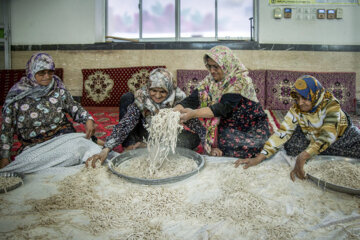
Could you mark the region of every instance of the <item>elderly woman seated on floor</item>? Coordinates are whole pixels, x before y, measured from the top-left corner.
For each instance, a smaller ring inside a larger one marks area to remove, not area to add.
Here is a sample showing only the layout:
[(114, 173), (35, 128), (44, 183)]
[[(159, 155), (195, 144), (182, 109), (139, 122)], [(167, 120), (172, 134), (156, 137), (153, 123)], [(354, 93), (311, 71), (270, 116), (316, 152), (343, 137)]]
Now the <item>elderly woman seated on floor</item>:
[(267, 120), (267, 116), (259, 102), (256, 95), (252, 80), (248, 75), (248, 70), (240, 61), (230, 49), (224, 46), (215, 46), (203, 56), (204, 65), (208, 69), (209, 73), (200, 83), (190, 96), (185, 99), (173, 109), (182, 112), (181, 119), (184, 121), (195, 118), (201, 118), (201, 120), (206, 127), (206, 132), (205, 151), (212, 156), (252, 157), (260, 152), (266, 140), (270, 135), (269, 126)]
[[(14, 171), (18, 172), (29, 173), (45, 169), (54, 166), (67, 166), (77, 164), (86, 159), (96, 150), (100, 150), (99, 146), (88, 139), (93, 135), (95, 130), (92, 116), (77, 103), (73, 99), (58, 76), (54, 75), (55, 65), (51, 56), (45, 53), (38, 53), (32, 55), (26, 66), (26, 75), (10, 89), (2, 109), (1, 157), (0, 171)], [(18, 136), (21, 146), (14, 161), (10, 163), (10, 150), (12, 146), (14, 135)], [(66, 114), (68, 114), (77, 122), (85, 124), (86, 130), (86, 134), (76, 132), (72, 124), (67, 118)]]
[(286, 115), (278, 131), (269, 138), (260, 154), (254, 158), (244, 159), (238, 159), (235, 163), (235, 168), (244, 163), (244, 168), (256, 165), (275, 154), (283, 144), (288, 155), (293, 156), (297, 156), (296, 164), (290, 175), (293, 182), (296, 176), (301, 179), (305, 179), (305, 173), (303, 169), (305, 162), (313, 156), (319, 154), (341, 156), (360, 158), (360, 131), (357, 127), (353, 126), (350, 118), (341, 108), (338, 100), (329, 92), (324, 89), (321, 84), (315, 77), (309, 75), (305, 75), (297, 79), (291, 91), (291, 97), (296, 101)]
[[(119, 123), (114, 127), (110, 136), (106, 138), (103, 150), (99, 153), (89, 158), (86, 163), (95, 167), (96, 161), (100, 160), (101, 164), (105, 160), (111, 150), (118, 145), (122, 144), (125, 149), (130, 150), (140, 147), (145, 147), (144, 139), (148, 139), (148, 133), (144, 126), (151, 123), (151, 117), (155, 115), (160, 109), (173, 107), (187, 96), (181, 89), (177, 87), (171, 73), (166, 68), (156, 68), (150, 74), (148, 84), (135, 92), (135, 96), (131, 93), (124, 94), (121, 98), (120, 103), (120, 118)], [(183, 130), (178, 136), (177, 146), (191, 149), (195, 149), (205, 137), (205, 129), (198, 120), (186, 121), (185, 125), (192, 131)]]

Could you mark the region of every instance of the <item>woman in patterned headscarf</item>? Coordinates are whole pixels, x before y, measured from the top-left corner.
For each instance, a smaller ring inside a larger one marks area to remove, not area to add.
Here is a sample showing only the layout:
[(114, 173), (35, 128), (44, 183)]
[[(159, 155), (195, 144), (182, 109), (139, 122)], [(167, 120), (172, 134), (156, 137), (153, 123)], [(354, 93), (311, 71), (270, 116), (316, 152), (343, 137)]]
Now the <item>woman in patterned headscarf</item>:
[(214, 156), (251, 157), (260, 152), (266, 140), (270, 134), (266, 114), (263, 110), (256, 96), (252, 80), (248, 75), (248, 71), (230, 49), (224, 46), (215, 46), (204, 57), (204, 64), (210, 73), (198, 86), (189, 97), (182, 101), (175, 109), (181, 112), (183, 121), (194, 118), (201, 118), (206, 128), (206, 138), (204, 147), (207, 153)]
[(360, 158), (360, 131), (357, 127), (353, 126), (350, 118), (341, 108), (338, 100), (329, 92), (324, 89), (321, 84), (315, 77), (308, 75), (304, 75), (296, 80), (291, 92), (291, 97), (296, 101), (286, 115), (278, 131), (269, 138), (260, 154), (255, 158), (237, 160), (235, 164), (236, 167), (241, 164), (245, 164), (244, 168), (256, 165), (267, 158), (271, 157), (283, 145), (288, 155), (293, 156), (297, 156), (296, 164), (290, 175), (293, 182), (296, 176), (301, 179), (305, 179), (305, 173), (303, 169), (305, 162), (313, 156), (318, 154), (342, 156)]
[(1, 160), (0, 169), (9, 164), (10, 160), (10, 150), (12, 146), (14, 135), (17, 135), (21, 145), (18, 154), (19, 154), (32, 147), (58, 136), (68, 133), (72, 133), (76, 132), (71, 123), (67, 118), (65, 114), (67, 113), (77, 122), (86, 124), (86, 138), (90, 138), (93, 134), (95, 130), (93, 119), (90, 114), (77, 103), (73, 99), (58, 76), (54, 75), (55, 65), (51, 56), (45, 53), (35, 53), (28, 61), (26, 67), (26, 76), (20, 79), (10, 90), (7, 95), (2, 111), (2, 116), (3, 120), (2, 124), (1, 141)]
[[(104, 161), (112, 149), (120, 144), (128, 150), (135, 149), (139, 147), (144, 147), (143, 139), (148, 137), (148, 133), (144, 126), (151, 124), (151, 117), (158, 113), (159, 110), (165, 108), (171, 108), (186, 97), (185, 93), (181, 89), (177, 87), (171, 74), (167, 69), (161, 68), (157, 68), (150, 73), (149, 80), (145, 86), (135, 92), (135, 95), (128, 93), (123, 95), (120, 102), (120, 121), (113, 129), (111, 135), (106, 140), (103, 150), (98, 154), (96, 154), (88, 159), (87, 164), (91, 163), (94, 168), (97, 160)], [(193, 132), (184, 130), (179, 134), (177, 146), (191, 149), (195, 149), (199, 145), (200, 141), (199, 135), (204, 135), (204, 129), (199, 121), (189, 121), (186, 124)]]

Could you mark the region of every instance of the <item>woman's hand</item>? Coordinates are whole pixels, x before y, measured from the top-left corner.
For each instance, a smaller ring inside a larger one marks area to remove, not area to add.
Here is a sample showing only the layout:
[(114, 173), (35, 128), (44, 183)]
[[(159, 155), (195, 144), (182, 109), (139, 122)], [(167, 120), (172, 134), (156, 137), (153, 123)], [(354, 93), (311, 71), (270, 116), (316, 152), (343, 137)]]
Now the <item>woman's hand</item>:
[(91, 136), (94, 135), (95, 131), (95, 128), (94, 121), (90, 119), (89, 118), (86, 122), (85, 126), (86, 136), (87, 139), (90, 139)]
[(110, 151), (110, 149), (109, 148), (105, 148), (98, 154), (96, 154), (91, 157), (88, 158), (85, 163), (85, 164), (87, 168), (90, 163), (93, 168), (94, 168), (96, 167), (96, 163), (99, 159), (101, 164), (105, 161), (105, 160), (108, 155), (108, 154)]
[(181, 115), (180, 116), (180, 123), (183, 123), (193, 118), (194, 118), (195, 114), (195, 110), (188, 108), (184, 108), (180, 110)]
[(260, 163), (264, 160), (266, 159), (265, 155), (260, 153), (260, 154), (255, 157), (256, 158), (240, 159), (236, 160), (234, 164), (236, 169), (240, 164), (246, 164), (243, 167), (243, 169), (246, 169), (252, 166), (254, 166)]
[(10, 163), (9, 159), (5, 158), (4, 158), (0, 160), (0, 169), (5, 167), (6, 166)]
[(139, 148), (143, 148), (147, 146), (146, 143), (140, 142), (138, 142), (134, 144), (129, 146), (124, 149), (126, 151), (133, 150)]
[(183, 109), (185, 108), (181, 105), (180, 104), (176, 105), (173, 109), (173, 111), (179, 111), (179, 112)]
[(223, 152), (218, 148), (212, 148), (210, 154), (212, 156), (222, 156), (223, 154)]
[(304, 151), (303, 152), (299, 154), (296, 160), (296, 163), (294, 168), (291, 172), (290, 175), (290, 179), (291, 177), (292, 181), (295, 181), (295, 177), (296, 175), (299, 179), (303, 179), (302, 180), (306, 178), (305, 172), (303, 168), (307, 160), (311, 158), (311, 155), (308, 153)]

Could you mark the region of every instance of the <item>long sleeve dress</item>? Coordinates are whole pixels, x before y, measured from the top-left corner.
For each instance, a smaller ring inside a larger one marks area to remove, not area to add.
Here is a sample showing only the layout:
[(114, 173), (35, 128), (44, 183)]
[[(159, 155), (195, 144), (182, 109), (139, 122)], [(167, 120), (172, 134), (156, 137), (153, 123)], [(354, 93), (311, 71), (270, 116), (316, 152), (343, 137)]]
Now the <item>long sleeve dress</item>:
[[(218, 148), (223, 152), (224, 156), (229, 156), (233, 157), (246, 158), (252, 157), (259, 153), (263, 147), (265, 142), (270, 135), (269, 127), (266, 114), (259, 103), (250, 100), (239, 94), (228, 93), (230, 94), (224, 94), (219, 102), (209, 106), (215, 117), (220, 117), (220, 122), (218, 126)], [(200, 105), (198, 90), (196, 88), (189, 97), (186, 98), (180, 103), (183, 107), (188, 108), (197, 109)]]
[(360, 130), (352, 124), (350, 117), (342, 110), (337, 100), (328, 100), (318, 112), (312, 113), (299, 113), (294, 105), (290, 108), (277, 132), (272, 135), (265, 144), (262, 153), (268, 158), (275, 154), (283, 145), (288, 155), (295, 156), (305, 151), (312, 156), (319, 154), (342, 156), (360, 158)]
[(80, 104), (74, 101), (70, 93), (65, 89), (57, 88), (49, 92), (49, 94), (40, 98), (34, 99), (30, 97), (23, 98), (11, 104), (5, 109), (3, 110), (1, 134), (1, 152), (2, 158), (10, 158), (10, 150), (12, 146), (14, 135), (17, 135), (19, 140), (22, 144), (21, 148), (19, 149), (18, 154), (30, 147), (59, 135), (72, 132), (76, 132), (71, 123), (67, 118), (66, 114), (70, 115), (74, 121), (81, 123), (86, 123), (86, 121), (93, 118)]

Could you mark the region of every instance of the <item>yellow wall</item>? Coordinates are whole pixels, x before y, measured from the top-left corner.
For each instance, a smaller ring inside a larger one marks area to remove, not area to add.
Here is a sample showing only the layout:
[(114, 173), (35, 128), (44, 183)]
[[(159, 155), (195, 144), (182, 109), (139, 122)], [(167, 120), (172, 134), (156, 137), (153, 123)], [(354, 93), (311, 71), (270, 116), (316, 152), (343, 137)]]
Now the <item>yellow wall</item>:
[[(206, 50), (100, 50), (88, 51), (45, 51), (54, 57), (56, 67), (64, 68), (64, 81), (67, 87), (74, 96), (82, 96), (82, 76), (81, 69), (88, 68), (103, 68), (126, 67), (154, 65), (164, 65), (176, 76), (176, 69), (205, 69), (201, 58)], [(289, 51), (234, 50), (236, 54), (247, 67), (253, 69), (267, 69), (290, 70), (333, 72), (356, 72), (357, 76), (357, 98), (360, 99), (360, 52), (353, 52)], [(12, 69), (18, 69), (25, 68), (26, 63), (29, 58), (34, 52), (30, 51), (12, 51)]]

